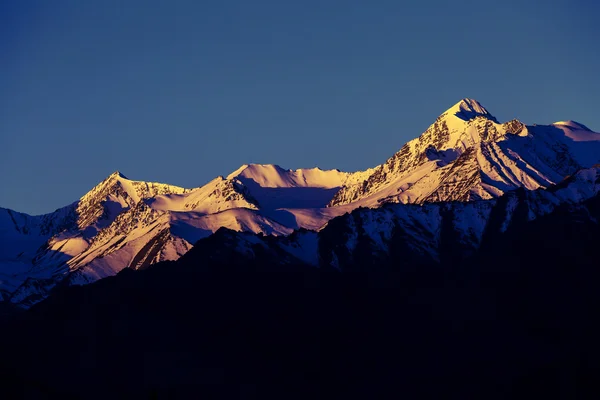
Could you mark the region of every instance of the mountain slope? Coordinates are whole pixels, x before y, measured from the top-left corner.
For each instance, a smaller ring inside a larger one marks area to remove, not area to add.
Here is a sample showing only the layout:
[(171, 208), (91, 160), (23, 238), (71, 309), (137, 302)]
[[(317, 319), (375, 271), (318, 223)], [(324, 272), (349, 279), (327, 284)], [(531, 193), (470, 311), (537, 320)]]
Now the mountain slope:
[(143, 205), (145, 200), (159, 195), (173, 193), (186, 193), (186, 189), (170, 185), (129, 180), (117, 171), (98, 184), (78, 201), (52, 213), (39, 216), (30, 216), (3, 209), (0, 210), (0, 241), (1, 245), (0, 294), (4, 292), (3, 298), (21, 299), (25, 288), (37, 299), (38, 291), (47, 296), (46, 287), (52, 287), (70, 272), (68, 263), (74, 257), (81, 256), (110, 232), (110, 228), (122, 215), (130, 215)]
[(416, 203), (459, 200), (464, 201), (493, 198), (520, 186), (530, 190), (554, 184), (581, 168), (590, 166), (600, 161), (600, 135), (577, 123), (567, 122), (544, 126), (528, 126), (517, 120), (501, 123), (476, 101), (471, 99), (464, 99), (441, 115), (420, 137), (409, 142), (383, 164), (375, 168), (374, 172), (361, 183), (346, 186), (335, 195), (328, 206), (356, 203), (370, 207), (389, 202)]

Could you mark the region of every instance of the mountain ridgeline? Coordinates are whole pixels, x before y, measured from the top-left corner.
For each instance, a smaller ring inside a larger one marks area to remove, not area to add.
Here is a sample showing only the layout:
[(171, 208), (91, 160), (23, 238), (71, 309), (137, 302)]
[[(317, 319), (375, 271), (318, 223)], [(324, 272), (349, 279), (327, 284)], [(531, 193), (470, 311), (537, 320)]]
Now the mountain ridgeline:
[[(495, 246), (497, 241), (518, 231), (533, 221), (556, 218), (565, 213), (574, 218), (595, 226), (600, 196), (600, 166), (581, 170), (561, 183), (548, 188), (529, 191), (522, 188), (507, 193), (496, 199), (465, 202), (430, 203), (421, 205), (386, 204), (378, 208), (360, 208), (332, 220), (318, 232), (301, 229), (286, 236), (273, 236), (220, 228), (216, 233), (198, 242), (182, 259), (195, 258), (200, 265), (203, 258), (210, 263), (242, 266), (248, 263), (287, 266), (291, 265), (376, 276), (381, 275), (382, 269), (390, 273), (429, 267), (452, 268)], [(530, 252), (534, 254), (539, 250), (532, 248)]]
[[(600, 135), (578, 122), (563, 121), (548, 125), (527, 125), (517, 120), (501, 123), (476, 100), (463, 99), (438, 117), (422, 135), (406, 144), (383, 164), (365, 171), (354, 172), (314, 169), (287, 170), (275, 165), (244, 165), (226, 177), (219, 177), (200, 187), (189, 189), (165, 184), (133, 181), (116, 171), (76, 202), (49, 214), (32, 216), (0, 208), (0, 300), (25, 308), (43, 300), (57, 284), (87, 284), (114, 275), (125, 268), (140, 269), (158, 262), (176, 260), (189, 251), (196, 242), (225, 227), (233, 231), (276, 236), (302, 239), (284, 250), (289, 256), (314, 266), (330, 265), (341, 270), (357, 252), (387, 254), (393, 249), (406, 248), (419, 263), (442, 262), (449, 237), (457, 243), (453, 252), (470, 254), (481, 246), (490, 229), (503, 232), (512, 221), (515, 195), (553, 187), (600, 162)], [(553, 210), (555, 206), (576, 203), (588, 194), (564, 193), (557, 197), (547, 191), (543, 200), (523, 199), (532, 206), (525, 219), (530, 220)], [(316, 233), (330, 226), (344, 226), (348, 242), (329, 254), (321, 252), (329, 238)], [(507, 204), (503, 223), (492, 229), (503, 203)]]

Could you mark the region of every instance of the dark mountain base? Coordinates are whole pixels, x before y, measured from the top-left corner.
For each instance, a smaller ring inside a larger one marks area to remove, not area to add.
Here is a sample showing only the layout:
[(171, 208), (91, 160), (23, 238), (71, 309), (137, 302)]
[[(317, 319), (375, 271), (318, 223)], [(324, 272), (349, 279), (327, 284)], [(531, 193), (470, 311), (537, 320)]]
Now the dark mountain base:
[(239, 262), (228, 265), (208, 264), (199, 252), (191, 252), (176, 263), (161, 263), (143, 271), (128, 270), (88, 286), (62, 288), (45, 301), (7, 323), (3, 329), (2, 388), (9, 398), (40, 398), (55, 397), (199, 398), (203, 396), (226, 398), (489, 398), (582, 398), (593, 391), (597, 364), (595, 320), (598, 308), (597, 224), (566, 211), (522, 226), (486, 245), (471, 262), (401, 271), (386, 266), (370, 276), (360, 273), (341, 273), (298, 266), (276, 267), (264, 262)]

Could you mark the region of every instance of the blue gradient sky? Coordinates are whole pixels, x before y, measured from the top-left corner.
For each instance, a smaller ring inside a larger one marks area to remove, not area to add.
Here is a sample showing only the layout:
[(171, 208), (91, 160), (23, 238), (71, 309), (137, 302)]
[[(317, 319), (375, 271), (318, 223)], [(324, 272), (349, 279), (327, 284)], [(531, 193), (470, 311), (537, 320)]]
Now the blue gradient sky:
[(501, 121), (516, 117), (527, 123), (547, 123), (571, 118), (600, 131), (600, 27), (598, 2), (578, 0), (552, 1), (541, 9), (536, 1), (352, 1), (260, 1), (232, 0), (210, 1), (33, 1), (7, 0), (0, 5), (0, 206), (39, 214), (73, 202), (117, 168), (131, 179), (161, 181), (188, 187), (199, 186), (218, 175), (226, 175), (244, 163), (275, 163), (287, 168), (314, 167), (359, 170), (380, 164), (410, 139), (419, 135), (439, 114), (465, 96), (477, 99)]

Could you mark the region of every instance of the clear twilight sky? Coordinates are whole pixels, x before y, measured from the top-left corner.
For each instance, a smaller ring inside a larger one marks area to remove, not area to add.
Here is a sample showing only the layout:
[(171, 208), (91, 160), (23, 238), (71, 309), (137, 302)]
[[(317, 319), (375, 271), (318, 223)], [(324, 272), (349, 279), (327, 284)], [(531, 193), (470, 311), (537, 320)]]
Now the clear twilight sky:
[(0, 2), (0, 206), (34, 214), (49, 212), (76, 200), (116, 169), (131, 179), (163, 182), (188, 187), (197, 187), (219, 175), (227, 175), (244, 163), (273, 163), (292, 169), (318, 166), (324, 169), (361, 170), (382, 163), (406, 142), (422, 133), (438, 115), (464, 97), (477, 99), (502, 122), (516, 117), (526, 123), (549, 123), (570, 118), (600, 131), (600, 5), (591, 0), (530, 1), (526, 0), (478, 1), (319, 0), (121, 1), (34, 1), (8, 0)]

